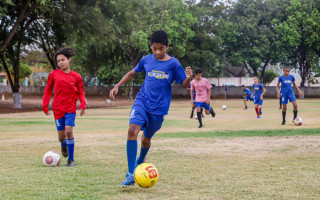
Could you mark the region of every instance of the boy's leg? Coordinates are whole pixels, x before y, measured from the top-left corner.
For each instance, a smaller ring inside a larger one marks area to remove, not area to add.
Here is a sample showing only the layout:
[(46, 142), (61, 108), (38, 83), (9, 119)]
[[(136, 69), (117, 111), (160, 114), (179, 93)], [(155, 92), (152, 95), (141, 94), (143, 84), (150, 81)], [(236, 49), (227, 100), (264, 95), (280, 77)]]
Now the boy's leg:
[(192, 119), (194, 114), (195, 107), (195, 103), (192, 107), (192, 111), (190, 117), (190, 119)]
[(58, 131), (58, 138), (61, 144), (61, 152), (64, 157), (68, 157), (67, 142), (66, 137), (65, 130), (61, 130), (63, 131)]
[(293, 107), (293, 111), (294, 115), (293, 119), (294, 121), (297, 116), (298, 110), (297, 102), (295, 101), (292, 102)]
[(246, 110), (248, 109), (246, 101), (247, 101), (246, 98), (242, 101), (244, 101), (245, 108), (243, 109)]
[(202, 128), (203, 127), (201, 115), (201, 107), (197, 107), (196, 110), (197, 108), (197, 116), (199, 123), (199, 128)]
[(67, 138), (66, 140), (68, 152), (68, 161), (67, 166), (74, 166), (74, 150), (75, 142), (73, 134), (73, 126), (66, 126), (65, 129), (66, 138)]
[(136, 166), (137, 166), (142, 163), (144, 163), (145, 159), (146, 156), (151, 146), (151, 138), (144, 137), (146, 136), (143, 133), (141, 140), (141, 147), (140, 154), (136, 162)]
[(282, 125), (285, 125), (286, 119), (286, 114), (287, 104), (283, 104), (282, 107), (282, 116), (283, 118)]
[(258, 104), (255, 104), (255, 109), (257, 116), (257, 118), (260, 118), (258, 107)]
[(280, 106), (279, 109), (282, 109), (282, 106), (281, 95), (279, 101)]

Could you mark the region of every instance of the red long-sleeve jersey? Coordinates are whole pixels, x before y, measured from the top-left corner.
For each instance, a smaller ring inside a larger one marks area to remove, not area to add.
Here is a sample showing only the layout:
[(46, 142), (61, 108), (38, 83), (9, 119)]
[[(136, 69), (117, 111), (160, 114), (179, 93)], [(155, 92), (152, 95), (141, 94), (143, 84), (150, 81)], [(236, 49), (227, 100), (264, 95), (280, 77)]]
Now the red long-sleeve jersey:
[(54, 87), (55, 91), (54, 94), (53, 107), (53, 111), (55, 120), (56, 120), (62, 117), (67, 113), (76, 113), (76, 103), (79, 97), (81, 104), (78, 109), (85, 109), (86, 105), (85, 94), (83, 88), (83, 82), (81, 76), (77, 73), (71, 70), (70, 73), (65, 73), (60, 69), (51, 72), (48, 78), (47, 86), (46, 86), (43, 97), (43, 102), (42, 109), (46, 114), (48, 111), (48, 107), (52, 94)]

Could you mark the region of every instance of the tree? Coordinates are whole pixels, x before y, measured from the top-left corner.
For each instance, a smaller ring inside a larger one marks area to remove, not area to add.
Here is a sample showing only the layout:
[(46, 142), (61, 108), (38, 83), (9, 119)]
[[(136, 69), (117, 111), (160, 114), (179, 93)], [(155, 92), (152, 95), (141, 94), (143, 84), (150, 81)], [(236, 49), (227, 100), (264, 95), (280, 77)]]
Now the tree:
[(279, 60), (282, 64), (294, 66), (299, 69), (299, 73), (302, 79), (300, 87), (304, 87), (305, 85), (306, 79), (311, 78), (311, 74), (312, 70), (317, 71), (320, 65), (319, 61), (320, 53), (320, 39), (319, 35), (320, 29), (320, 24), (319, 1), (311, 0), (293, 0), (289, 2), (289, 6), (286, 8), (284, 17), (280, 19), (274, 19), (273, 24), (277, 33), (276, 38), (278, 47), (282, 50), (281, 57)]

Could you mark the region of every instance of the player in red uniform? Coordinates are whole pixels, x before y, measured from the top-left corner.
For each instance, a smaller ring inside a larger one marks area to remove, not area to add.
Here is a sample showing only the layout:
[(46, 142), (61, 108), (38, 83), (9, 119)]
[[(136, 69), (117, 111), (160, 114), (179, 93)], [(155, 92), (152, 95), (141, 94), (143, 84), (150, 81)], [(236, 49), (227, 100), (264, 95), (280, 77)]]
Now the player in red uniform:
[(75, 126), (76, 108), (76, 103), (79, 97), (81, 104), (79, 107), (80, 111), (80, 116), (84, 115), (86, 106), (85, 94), (83, 88), (83, 82), (81, 76), (75, 72), (70, 69), (70, 64), (72, 57), (76, 53), (70, 48), (62, 48), (57, 51), (55, 55), (55, 59), (60, 69), (55, 70), (51, 72), (48, 78), (47, 85), (44, 92), (42, 109), (46, 115), (50, 115), (48, 108), (49, 103), (54, 89), (53, 111), (58, 134), (59, 141), (61, 142), (61, 150), (64, 157), (68, 157), (68, 162), (66, 166), (74, 166), (74, 146), (73, 127)]

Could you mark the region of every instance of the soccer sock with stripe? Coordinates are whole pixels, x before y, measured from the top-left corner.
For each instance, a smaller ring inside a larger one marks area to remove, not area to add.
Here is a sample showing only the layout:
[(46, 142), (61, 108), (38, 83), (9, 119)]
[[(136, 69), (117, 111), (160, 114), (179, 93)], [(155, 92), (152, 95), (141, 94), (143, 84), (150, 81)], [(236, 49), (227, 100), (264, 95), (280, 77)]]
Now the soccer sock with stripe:
[(74, 160), (74, 147), (75, 143), (74, 138), (70, 139), (67, 139), (66, 144), (67, 142), (68, 154), (68, 160)]
[(286, 116), (286, 111), (282, 111), (283, 122), (287, 120), (285, 120)]
[(61, 141), (61, 146), (65, 147), (66, 145), (67, 147), (67, 140), (65, 139), (62, 143)]
[(202, 126), (201, 112), (197, 112), (197, 115), (200, 126)]
[(136, 162), (137, 150), (137, 140), (127, 140), (127, 155), (128, 167), (129, 173), (133, 174), (133, 173), (135, 169)]
[(259, 114), (259, 111), (257, 107), (255, 107), (256, 112), (257, 116), (261, 116)]
[(293, 111), (294, 115), (293, 121), (297, 116), (298, 111), (298, 109), (297, 111)]
[(144, 162), (144, 160), (151, 146), (151, 143), (150, 146), (146, 148), (143, 148), (141, 145), (140, 155), (137, 160), (137, 165), (138, 165)]

